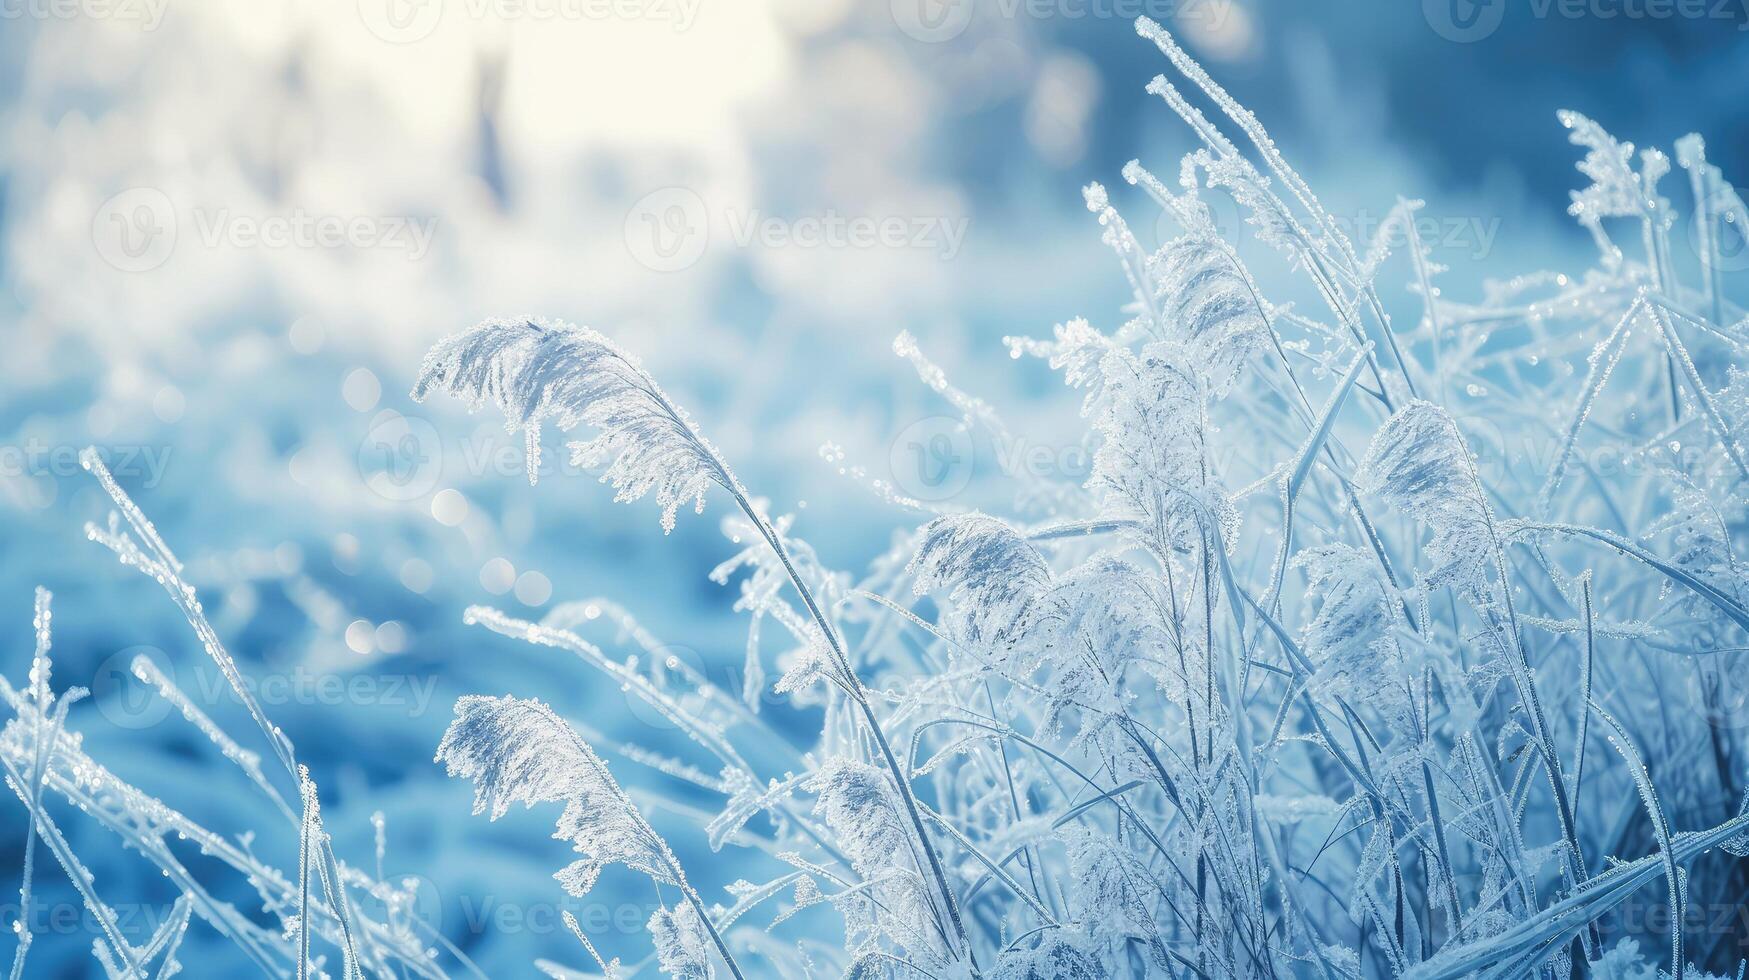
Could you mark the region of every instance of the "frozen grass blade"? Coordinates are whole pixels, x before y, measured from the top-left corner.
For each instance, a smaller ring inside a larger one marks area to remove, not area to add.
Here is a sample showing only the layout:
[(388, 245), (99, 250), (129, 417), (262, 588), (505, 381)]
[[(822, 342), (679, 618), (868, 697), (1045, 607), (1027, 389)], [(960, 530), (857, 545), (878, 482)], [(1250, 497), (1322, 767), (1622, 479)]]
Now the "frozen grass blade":
[(1672, 957), (1671, 975), (1677, 980), (1682, 980), (1684, 969), (1683, 946), (1684, 908), (1684, 890), (1682, 871), (1678, 868), (1672, 846), (1672, 836), (1667, 815), (1652, 784), (1643, 759), (1620, 722), (1592, 699), (1586, 704), (1605, 726), (1609, 742), (1621, 755), (1649, 816), (1655, 833), (1666, 881), (1670, 913)]

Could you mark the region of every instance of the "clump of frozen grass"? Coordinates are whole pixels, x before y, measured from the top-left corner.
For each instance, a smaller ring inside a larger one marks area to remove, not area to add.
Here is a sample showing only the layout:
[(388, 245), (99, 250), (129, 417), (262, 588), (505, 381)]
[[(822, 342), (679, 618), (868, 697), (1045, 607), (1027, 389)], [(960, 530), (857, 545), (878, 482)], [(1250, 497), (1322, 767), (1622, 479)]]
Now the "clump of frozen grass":
[[(1597, 245), (1597, 266), (1581, 273), (1532, 272), (1489, 285), (1473, 304), (1446, 297), (1412, 219), (1421, 202), (1400, 199), (1385, 227), (1408, 241), (1353, 243), (1261, 127), (1156, 24), (1137, 23), (1182, 78), (1149, 83), (1202, 145), (1181, 161), (1176, 192), (1135, 161), (1122, 174), (1183, 230), (1158, 248), (1143, 243), (1102, 185), (1083, 193), (1135, 294), (1124, 321), (1105, 331), (1078, 317), (1010, 349), (1043, 360), (1077, 392), (1096, 463), (1086, 486), (1056, 486), (1013, 470), (1013, 508), (984, 486), (980, 509), (936, 516), (855, 580), (830, 567), (747, 489), (685, 411), (628, 355), (598, 332), (540, 320), (491, 320), (434, 348), (415, 388), (491, 405), (527, 435), (530, 478), (538, 471), (541, 425), (595, 430), (572, 449), (627, 501), (654, 495), (666, 530), (717, 487), (734, 502), (723, 529), (739, 550), (711, 572), (749, 616), (746, 686), (723, 691), (607, 601), (560, 605), (539, 623), (476, 607), (468, 621), (575, 657), (656, 712), (686, 739), (679, 749), (613, 742), (517, 695), (464, 697), (436, 755), (494, 819), (514, 804), (561, 804), (554, 833), (578, 852), (556, 885), (580, 896), (618, 864), (656, 888), (650, 955), (627, 966), (564, 917), (602, 975), (1000, 978), (1741, 976), (1739, 920), (1717, 926), (1749, 887), (1749, 717), (1742, 702), (1749, 591), (1735, 539), (1749, 517), (1749, 387), (1742, 362), (1749, 331), (1720, 242), (1749, 218), (1695, 135), (1679, 141), (1697, 269), (1671, 246), (1680, 210), (1660, 189), (1670, 158), (1623, 143), (1576, 112), (1559, 116), (1584, 154), (1571, 212)], [(214, 928), (269, 976), (443, 976), (442, 941), (397, 912), (412, 895), (338, 860), (324, 828), (318, 782), (259, 706), (163, 539), (89, 453), (117, 514), (89, 534), (165, 588), (255, 721), (267, 755), (222, 731), (145, 660), (134, 670), (272, 802), (299, 857), (290, 874), (105, 771), (65, 726), (81, 690), (53, 691), (49, 596), (39, 595), (29, 685), (1, 685), (0, 771), (29, 821), (19, 906), (28, 912), (44, 853), (60, 866), (100, 929), (92, 952), (108, 976), (171, 976), (188, 928)], [(159, 869), (180, 893), (171, 915), (143, 942), (131, 938), (43, 801), (58, 795)], [(687, 787), (647, 799), (698, 819), (703, 844), (736, 848), (738, 873), (711, 902), (609, 767), (611, 759)], [(1228, 194), (1322, 304), (1305, 312), (1279, 303), (1210, 218), (1209, 193)], [(977, 431), (1009, 433), (992, 405), (954, 386), (908, 334), (894, 348)], [(215, 898), (181, 852), (191, 846), (243, 876), (275, 929)], [(801, 746), (757, 708), (771, 689), (819, 712), (820, 736)], [(582, 635), (593, 619), (613, 623), (635, 654), (621, 660)], [(1475, 430), (1522, 438), (1520, 459), (1479, 458)], [(21, 915), (10, 978), (30, 976), (30, 934)], [(1419, 302), (1411, 317), (1392, 318), (1393, 274)], [(1663, 919), (1610, 914), (1632, 903), (1661, 903)], [(585, 975), (543, 959), (551, 976)]]
[[(396, 913), (411, 904), (416, 882), (388, 883), (338, 859), (324, 826), (316, 781), (298, 760), (292, 740), (268, 718), (185, 578), (179, 561), (147, 518), (110, 475), (96, 451), (87, 449), (80, 460), (106, 490), (115, 507), (105, 525), (88, 525), (87, 535), (164, 588), (253, 719), (283, 772), (274, 774), (297, 789), (296, 810), (261, 765), (261, 757), (224, 732), (148, 659), (140, 656), (131, 667), (136, 678), (171, 706), (280, 811), (286, 823), (278, 828), (298, 855), (297, 868), (289, 872), (260, 858), (252, 834), (238, 839), (211, 830), (117, 777), (86, 753), (77, 734), (66, 729), (68, 708), (87, 694), (82, 688), (52, 691), (50, 595), (38, 589), (35, 620), (36, 646), (27, 690), (17, 691), (0, 677), (0, 702), (13, 716), (0, 729), (0, 772), (30, 821), (14, 932), (19, 938), (9, 973), (11, 980), (30, 976), (32, 881), (39, 872), (38, 841), (65, 874), (99, 931), (91, 952), (111, 978), (167, 978), (185, 970), (201, 976), (201, 964), (178, 959), (187, 930), (208, 928), (231, 941), (263, 975), (282, 977), (447, 977), (440, 950), (467, 966), (465, 957), (415, 919)], [(133, 896), (105, 896), (46, 805), (49, 794), (60, 797), (158, 870), (179, 893), (168, 915), (139, 943), (114, 905)], [(233, 871), (260, 900), (256, 916), (216, 896), (217, 886), (196, 865)], [(377, 823), (380, 867), (383, 826)]]
[[(886, 977), (1448, 977), (1737, 975), (1736, 945), (1715, 929), (1685, 935), (1685, 909), (1738, 901), (1749, 873), (1728, 857), (1749, 849), (1741, 685), (1749, 592), (1734, 539), (1746, 522), (1742, 364), (1749, 327), (1733, 300), (1718, 243), (1743, 210), (1693, 136), (1676, 149), (1696, 200), (1698, 276), (1671, 257), (1676, 208), (1658, 190), (1670, 160), (1617, 141), (1585, 116), (1560, 114), (1585, 156), (1571, 211), (1598, 244), (1598, 265), (1580, 275), (1535, 272), (1489, 286), (1474, 304), (1445, 297), (1405, 199), (1386, 224), (1408, 242), (1352, 242), (1262, 129), (1160, 27), (1137, 23), (1184, 79), (1149, 84), (1203, 144), (1183, 160), (1176, 192), (1136, 162), (1123, 171), (1183, 232), (1156, 249), (1139, 240), (1103, 186), (1084, 193), (1135, 294), (1130, 319), (1107, 333), (1075, 318), (1043, 340), (1010, 340), (1080, 389), (1096, 457), (1088, 485), (1041, 494), (1018, 472), (1013, 517), (959, 513), (933, 519), (850, 590), (751, 498), (684, 413), (601, 334), (541, 321), (493, 321), (439, 344), (416, 388), (496, 401), (514, 426), (587, 423), (600, 433), (576, 449), (630, 499), (654, 487), (670, 528), (676, 500), (724, 486), (742, 513), (726, 530), (758, 536), (716, 579), (741, 570), (750, 673), (777, 647), (757, 624), (777, 623), (790, 670), (777, 687), (824, 709), (821, 735), (779, 773), (750, 762), (783, 736), (696, 673), (613, 661), (559, 622), (524, 625), (485, 611), (470, 614), (497, 630), (573, 651), (672, 718), (722, 768), (720, 778), (631, 746), (621, 755), (723, 795), (710, 843), (739, 845), (765, 881), (736, 881), (733, 908), (687, 900), (651, 926), (659, 967), (674, 976), (708, 976), (720, 965), (768, 975)], [(1279, 307), (1209, 217), (1208, 192), (1228, 193), (1323, 302), (1318, 312)], [(895, 349), (978, 430), (1007, 432), (991, 405), (956, 388), (907, 334)], [(1526, 439), (1542, 469), (1482, 464), (1467, 431), (1474, 421)], [(592, 780), (600, 759), (563, 736), (529, 764), (559, 780)], [(1630, 900), (1667, 902), (1669, 929), (1623, 928), (1608, 913)], [(509, 738), (464, 702), (447, 741)], [(1419, 312), (1393, 320), (1383, 284), (1398, 269)], [(620, 794), (610, 805), (629, 848), (650, 826)], [(745, 921), (759, 904), (777, 904), (765, 932)], [(1599, 446), (1635, 463), (1605, 473)], [(831, 908), (840, 942), (818, 931)], [(699, 959), (708, 933), (722, 962)]]

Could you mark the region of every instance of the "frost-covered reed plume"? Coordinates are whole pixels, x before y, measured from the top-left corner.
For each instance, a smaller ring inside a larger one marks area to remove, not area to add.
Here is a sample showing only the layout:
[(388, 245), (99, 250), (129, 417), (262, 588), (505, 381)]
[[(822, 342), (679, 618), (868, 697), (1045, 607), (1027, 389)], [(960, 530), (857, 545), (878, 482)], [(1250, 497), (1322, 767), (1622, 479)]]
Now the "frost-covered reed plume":
[[(1740, 975), (1744, 923), (1690, 912), (1740, 906), (1749, 884), (1744, 678), (1749, 586), (1735, 542), (1745, 523), (1748, 332), (1720, 246), (1749, 216), (1693, 136), (1680, 143), (1695, 261), (1680, 261), (1663, 153), (1634, 150), (1575, 112), (1559, 117), (1585, 155), (1571, 211), (1598, 245), (1597, 266), (1582, 273), (1533, 272), (1489, 285), (1474, 304), (1447, 297), (1414, 219), (1421, 202), (1400, 199), (1376, 241), (1353, 242), (1263, 131), (1163, 30), (1137, 23), (1178, 74), (1149, 85), (1199, 140), (1172, 188), (1134, 161), (1122, 173), (1182, 230), (1159, 248), (1144, 245), (1101, 185), (1084, 193), (1135, 294), (1125, 321), (1109, 332), (1072, 318), (1043, 339), (1010, 339), (1012, 354), (1043, 359), (1080, 393), (1094, 467), (1082, 486), (1010, 470), (975, 485), (986, 509), (1012, 491), (1008, 517), (891, 497), (928, 520), (858, 583), (830, 569), (742, 486), (696, 425), (633, 359), (596, 331), (540, 320), (492, 320), (436, 346), (416, 387), (494, 406), (527, 435), (532, 477), (543, 422), (595, 430), (572, 451), (629, 501), (653, 492), (670, 530), (678, 507), (722, 488), (735, 504), (724, 531), (741, 549), (713, 573), (751, 617), (744, 691), (720, 690), (619, 611), (610, 615), (648, 659), (615, 659), (578, 632), (607, 604), (562, 605), (539, 624), (478, 608), (468, 616), (499, 633), (571, 652), (667, 717), (711, 763), (615, 744), (606, 754), (719, 796), (721, 811), (702, 828), (712, 848), (737, 847), (737, 879), (708, 904), (590, 747), (548, 708), (513, 697), (465, 699), (438, 757), (476, 782), (481, 807), (564, 800), (559, 833), (585, 854), (586, 884), (606, 861), (624, 862), (678, 895), (649, 923), (658, 967), (674, 976), (1028, 977), (1627, 977)], [(1210, 193), (1229, 195), (1322, 308), (1278, 306), (1212, 217)], [(894, 346), (982, 439), (1012, 437), (991, 405), (956, 388), (907, 333)], [(818, 741), (796, 746), (757, 711), (770, 660), (783, 669), (773, 689), (821, 713)], [(1652, 903), (1659, 920), (1612, 914)]]
[[(34, 881), (42, 871), (39, 846), (65, 874), (97, 929), (91, 953), (110, 978), (167, 978), (183, 971), (206, 976), (199, 962), (178, 958), (188, 930), (210, 929), (229, 940), (263, 975), (278, 977), (441, 977), (466, 958), (409, 912), (417, 882), (388, 883), (338, 859), (322, 820), (316, 783), (287, 735), (268, 718), (206, 614), (178, 559), (143, 513), (113, 479), (96, 451), (88, 448), (80, 458), (115, 504), (106, 525), (88, 525), (88, 536), (164, 588), (257, 726), (273, 758), (266, 772), (260, 755), (222, 730), (143, 653), (130, 666), (136, 680), (165, 701), (247, 779), (284, 819), (284, 824), (238, 838), (214, 831), (114, 775), (84, 750), (79, 734), (66, 730), (68, 708), (89, 693), (75, 686), (57, 694), (52, 687), (50, 595), (39, 588), (36, 600), (36, 649), (26, 690), (16, 690), (0, 677), (0, 704), (12, 714), (0, 731), (0, 770), (27, 817), (31, 831), (24, 857), (15, 932), (19, 937), (8, 975), (13, 980), (37, 975), (31, 961)], [(47, 804), (59, 796), (158, 871), (179, 893), (168, 913), (145, 937), (135, 936), (138, 917), (117, 912), (123, 902), (136, 909), (143, 896), (111, 896), (76, 853)], [(259, 901), (259, 909), (243, 909), (220, 897), (240, 884)], [(267, 848), (297, 855), (297, 867), (289, 873), (259, 855)], [(229, 883), (213, 880), (215, 868), (237, 877)], [(297, 790), (295, 807), (281, 790), (288, 784)], [(377, 866), (383, 860), (379, 819)]]

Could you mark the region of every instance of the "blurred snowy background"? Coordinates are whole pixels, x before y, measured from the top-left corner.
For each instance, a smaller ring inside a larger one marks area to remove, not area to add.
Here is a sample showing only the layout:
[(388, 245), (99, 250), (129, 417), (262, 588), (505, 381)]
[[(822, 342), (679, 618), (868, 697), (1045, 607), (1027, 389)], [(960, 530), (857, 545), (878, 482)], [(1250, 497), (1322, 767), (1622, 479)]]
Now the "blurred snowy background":
[[(1298, 3), (1291, 0), (73, 0), (0, 0), (0, 622), (0, 671), (18, 682), (29, 662), (31, 585), (56, 592), (57, 681), (94, 690), (70, 721), (99, 760), (217, 829), (235, 833), (274, 819), (243, 779), (213, 778), (200, 737), (140, 691), (125, 666), (144, 651), (234, 734), (249, 724), (169, 602), (82, 535), (108, 504), (74, 456), (93, 443), (185, 561), (219, 629), (322, 784), (327, 823), (343, 858), (370, 860), (373, 810), (387, 816), (387, 872), (424, 876), (421, 913), (492, 975), (527, 975), (533, 956), (576, 957), (555, 910), (571, 907), (609, 951), (639, 956), (653, 894), (607, 888), (568, 903), (549, 876), (565, 845), (547, 840), (551, 814), (469, 819), (469, 789), (430, 761), (457, 695), (536, 695), (607, 736), (660, 742), (660, 723), (577, 664), (460, 624), (465, 605), (490, 601), (519, 616), (592, 595), (613, 598), (679, 655), (724, 676), (739, 664), (743, 628), (705, 572), (732, 551), (713, 519), (686, 521), (665, 541), (650, 505), (627, 510), (554, 452), (537, 487), (523, 479), (521, 444), (495, 421), (405, 395), (432, 341), (489, 315), (542, 314), (600, 327), (640, 354), (742, 472), (837, 568), (858, 569), (908, 520), (871, 486), (974, 504), (991, 461), (958, 440), (947, 409), (891, 350), (899, 330), (1042, 442), (1044, 465), (1086, 466), (1053, 432), (1074, 432), (1074, 401), (1040, 365), (1012, 365), (999, 342), (1081, 314), (1114, 326), (1125, 288), (1078, 193), (1137, 155), (1167, 173), (1190, 137), (1142, 87), (1162, 66), (1127, 23), (1141, 13), (1167, 24), (1259, 116), (1356, 239), (1368, 238), (1400, 194), (1428, 199), (1423, 221), (1450, 294), (1529, 266), (1582, 267), (1591, 245), (1564, 213), (1576, 158), (1553, 112), (1575, 107), (1626, 139), (1659, 146), (1697, 130), (1728, 177), (1749, 175), (1749, 17), (1742, 3)], [(93, 934), (65, 882), (42, 874), (33, 975), (83, 975)], [(149, 917), (175, 896), (100, 829), (71, 819), (66, 829), (113, 899)], [(185, 958), (225, 976), (231, 945), (195, 929)], [(18, 868), (26, 821), (13, 806), (0, 824), (0, 868)], [(702, 841), (675, 831), (683, 859), (705, 862)]]

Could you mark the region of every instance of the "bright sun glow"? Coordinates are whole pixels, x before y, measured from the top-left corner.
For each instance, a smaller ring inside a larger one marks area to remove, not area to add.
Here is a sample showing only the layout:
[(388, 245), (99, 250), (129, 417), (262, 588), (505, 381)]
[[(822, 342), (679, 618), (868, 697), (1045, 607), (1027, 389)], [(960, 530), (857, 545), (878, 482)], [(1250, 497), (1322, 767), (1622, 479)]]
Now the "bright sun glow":
[(316, 60), (374, 89), (412, 130), (429, 134), (452, 133), (473, 121), (481, 64), (504, 60), (503, 110), (510, 140), (533, 148), (639, 144), (703, 144), (720, 138), (738, 104), (770, 89), (789, 71), (790, 53), (771, 0), (743, 0), (711, 5), (699, 0), (310, 0), (278, 6), (210, 0), (176, 8), (179, 16), (203, 18), (264, 55), (283, 49), (296, 37)]

